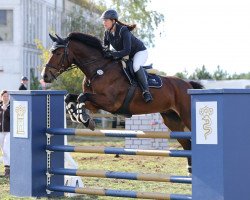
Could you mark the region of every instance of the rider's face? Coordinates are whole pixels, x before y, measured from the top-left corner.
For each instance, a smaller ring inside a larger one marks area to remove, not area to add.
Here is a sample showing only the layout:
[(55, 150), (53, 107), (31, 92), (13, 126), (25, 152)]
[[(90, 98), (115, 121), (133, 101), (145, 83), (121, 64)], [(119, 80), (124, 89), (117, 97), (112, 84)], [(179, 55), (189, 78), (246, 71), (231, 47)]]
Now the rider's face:
[(107, 19), (103, 19), (103, 24), (105, 29), (107, 30), (111, 29), (111, 28), (113, 24), (113, 21), (115, 20)]

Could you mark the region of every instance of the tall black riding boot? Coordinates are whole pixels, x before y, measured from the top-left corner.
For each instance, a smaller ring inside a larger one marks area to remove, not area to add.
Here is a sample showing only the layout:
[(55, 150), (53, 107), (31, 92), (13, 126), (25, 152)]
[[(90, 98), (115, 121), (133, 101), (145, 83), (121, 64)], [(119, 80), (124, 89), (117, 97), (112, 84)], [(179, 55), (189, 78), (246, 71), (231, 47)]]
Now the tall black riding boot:
[(148, 83), (144, 69), (141, 66), (140, 69), (136, 72), (135, 73), (140, 86), (143, 92), (143, 97), (145, 101), (146, 103), (147, 101), (147, 103), (152, 101), (153, 99), (151, 93), (149, 91)]

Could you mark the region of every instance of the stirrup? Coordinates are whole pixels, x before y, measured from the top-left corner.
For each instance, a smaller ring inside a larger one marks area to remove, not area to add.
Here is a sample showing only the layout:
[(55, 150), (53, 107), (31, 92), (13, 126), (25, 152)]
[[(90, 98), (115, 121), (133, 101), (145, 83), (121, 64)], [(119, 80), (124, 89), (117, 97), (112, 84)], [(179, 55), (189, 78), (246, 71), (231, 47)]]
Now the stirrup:
[(154, 100), (153, 99), (153, 98), (150, 92), (149, 91), (145, 91), (144, 93), (143, 91), (143, 97), (146, 103), (148, 103)]

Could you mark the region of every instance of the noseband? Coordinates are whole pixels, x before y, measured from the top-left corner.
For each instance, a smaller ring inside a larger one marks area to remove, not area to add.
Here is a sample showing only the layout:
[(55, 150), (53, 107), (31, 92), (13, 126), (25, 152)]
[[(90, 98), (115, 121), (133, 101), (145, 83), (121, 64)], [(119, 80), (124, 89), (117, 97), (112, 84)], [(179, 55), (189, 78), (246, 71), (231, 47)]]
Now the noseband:
[[(66, 71), (68, 71), (72, 69), (78, 67), (76, 66), (71, 66), (74, 65), (69, 63), (71, 62), (69, 62), (68, 53), (68, 47), (69, 43), (68, 41), (66, 45), (56, 45), (54, 49), (52, 50), (54, 51), (59, 48), (64, 48), (64, 52), (62, 57), (59, 63), (56, 67), (50, 64), (46, 64), (46, 68), (47, 67), (49, 68), (49, 72), (54, 79), (56, 79), (57, 76)], [(64, 61), (67, 60), (67, 64), (70, 64), (70, 68), (65, 69)], [(55, 69), (56, 73), (56, 74), (53, 73), (51, 69)]]

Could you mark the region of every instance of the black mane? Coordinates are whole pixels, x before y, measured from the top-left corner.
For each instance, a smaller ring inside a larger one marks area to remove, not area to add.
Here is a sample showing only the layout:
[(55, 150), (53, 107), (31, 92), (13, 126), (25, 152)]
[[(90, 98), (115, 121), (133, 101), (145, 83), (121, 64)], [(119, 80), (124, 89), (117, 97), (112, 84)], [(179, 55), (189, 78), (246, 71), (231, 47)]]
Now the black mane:
[(96, 48), (96, 49), (101, 51), (102, 53), (103, 49), (102, 42), (97, 37), (87, 34), (77, 32), (73, 32), (69, 34), (67, 39), (72, 40), (76, 40), (81, 42), (92, 47)]

